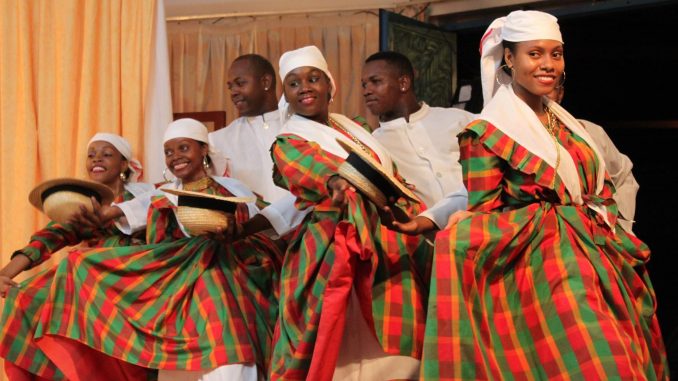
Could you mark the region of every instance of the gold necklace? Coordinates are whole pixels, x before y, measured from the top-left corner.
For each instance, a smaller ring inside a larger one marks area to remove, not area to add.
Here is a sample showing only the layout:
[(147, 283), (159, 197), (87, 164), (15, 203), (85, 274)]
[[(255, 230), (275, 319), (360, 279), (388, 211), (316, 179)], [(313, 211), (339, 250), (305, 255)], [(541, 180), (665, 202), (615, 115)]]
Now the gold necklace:
[(349, 131), (346, 128), (331, 117), (329, 117), (328, 122), (331, 128), (333, 126), (337, 127), (347, 134), (361, 149), (369, 155), (371, 155), (371, 153), (369, 149), (357, 138)]
[(551, 136), (554, 143), (554, 147), (557, 155), (556, 158), (555, 170), (557, 172), (560, 162), (560, 155), (559, 144), (557, 140), (556, 135), (559, 126), (557, 118), (553, 113), (550, 108), (544, 105), (544, 110), (546, 114), (547, 118), (547, 125), (545, 126), (547, 130)]
[(183, 190), (202, 192), (200, 191), (204, 191), (212, 185), (213, 181), (211, 177), (210, 176), (207, 176), (195, 181), (183, 184)]

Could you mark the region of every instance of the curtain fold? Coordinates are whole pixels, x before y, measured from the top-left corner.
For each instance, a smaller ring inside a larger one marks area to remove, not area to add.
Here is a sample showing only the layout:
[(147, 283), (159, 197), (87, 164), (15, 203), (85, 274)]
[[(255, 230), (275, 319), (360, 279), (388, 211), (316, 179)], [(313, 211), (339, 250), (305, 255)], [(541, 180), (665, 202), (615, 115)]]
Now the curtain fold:
[[(256, 53), (268, 58), (277, 70), (279, 57), (286, 51), (310, 44), (318, 46), (325, 55), (330, 69), (338, 85), (338, 94), (331, 107), (331, 111), (344, 113), (350, 117), (367, 114), (362, 97), (360, 82), (361, 67), (365, 59), (379, 49), (379, 20), (376, 12), (338, 13), (314, 15), (293, 15), (235, 18), (195, 21), (171, 21), (167, 23), (170, 55), (170, 64), (173, 108), (174, 112), (188, 112), (226, 110), (228, 123), (237, 117), (237, 111), (231, 103), (226, 83), (228, 69), (233, 60), (241, 54)], [(276, 90), (281, 94), (280, 79)]]
[[(144, 157), (144, 140), (148, 110), (150, 77), (153, 72), (152, 61), (157, 15), (162, 3), (155, 0), (70, 0), (50, 1), (1, 0), (0, 5), (0, 126), (0, 258), (3, 266), (9, 261), (11, 253), (25, 245), (31, 234), (45, 225), (48, 221), (28, 203), (28, 193), (38, 182), (57, 177), (86, 177), (85, 164), (87, 143), (95, 132), (112, 132), (122, 135), (129, 140), (138, 159)], [(168, 96), (164, 107), (167, 115), (163, 130), (171, 114), (170, 100)]]

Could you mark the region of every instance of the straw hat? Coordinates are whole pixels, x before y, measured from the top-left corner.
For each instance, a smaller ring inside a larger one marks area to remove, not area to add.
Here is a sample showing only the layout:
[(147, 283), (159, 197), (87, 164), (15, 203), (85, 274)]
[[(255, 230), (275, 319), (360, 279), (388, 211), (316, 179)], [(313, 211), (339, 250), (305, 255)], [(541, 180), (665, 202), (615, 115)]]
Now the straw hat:
[(419, 199), (415, 196), (413, 192), (389, 173), (370, 155), (354, 143), (337, 139), (337, 141), (349, 154), (345, 161), (338, 168), (339, 175), (343, 177), (370, 199), (373, 203), (379, 207), (385, 207), (388, 203), (388, 199), (392, 197), (397, 198), (404, 197), (419, 203)]
[(225, 230), (228, 226), (227, 214), (231, 214), (235, 213), (236, 208), (239, 203), (255, 202), (256, 197), (228, 197), (198, 192), (174, 189), (160, 189), (163, 191), (178, 196), (178, 206), (176, 214), (179, 221), (191, 236), (202, 235), (206, 233), (215, 232), (220, 229)]
[(113, 201), (114, 197), (113, 191), (110, 188), (103, 184), (85, 180), (70, 178), (59, 178), (46, 181), (35, 187), (29, 194), (29, 202), (35, 207), (46, 214), (51, 220), (63, 224), (67, 223), (74, 213), (79, 212), (81, 205), (92, 211), (91, 197), (95, 197), (100, 204), (107, 205)]

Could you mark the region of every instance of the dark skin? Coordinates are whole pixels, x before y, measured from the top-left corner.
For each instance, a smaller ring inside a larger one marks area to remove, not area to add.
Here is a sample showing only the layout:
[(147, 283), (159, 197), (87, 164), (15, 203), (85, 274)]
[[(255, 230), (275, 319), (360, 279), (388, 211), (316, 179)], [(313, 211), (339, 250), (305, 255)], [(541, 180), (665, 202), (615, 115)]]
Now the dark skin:
[[(86, 165), (88, 176), (91, 180), (106, 185), (113, 190), (116, 196), (122, 193), (124, 189), (124, 184), (119, 174), (126, 171), (128, 167), (128, 162), (116, 148), (110, 143), (103, 141), (94, 141), (89, 145), (87, 154)], [(18, 287), (18, 283), (14, 282), (12, 279), (31, 265), (31, 261), (26, 255), (15, 255), (5, 267), (0, 270), (0, 297), (5, 297), (10, 287)]]
[[(307, 66), (294, 69), (288, 73), (283, 82), (284, 95), (292, 111), (298, 115), (329, 126), (329, 107), (331, 96), (331, 84), (329, 79), (323, 71), (314, 67)], [(345, 206), (347, 201), (345, 195), (346, 190), (356, 191), (354, 187), (346, 180), (338, 176), (332, 176), (327, 185), (332, 199), (331, 204), (336, 207), (341, 207)]]
[[(208, 145), (189, 138), (176, 138), (168, 141), (164, 144), (165, 161), (168, 169), (179, 179), (184, 183), (194, 182), (208, 176), (202, 164), (203, 158), (208, 154)], [(76, 223), (87, 228), (96, 229), (107, 224), (112, 220), (124, 216), (122, 211), (118, 206), (101, 205), (93, 197), (92, 201), (94, 212), (89, 212), (85, 207), (81, 208), (81, 213), (76, 216)], [(232, 222), (229, 226), (233, 226)]]
[[(564, 68), (563, 47), (561, 43), (553, 40), (536, 40), (515, 43), (514, 51), (506, 47), (504, 51), (504, 58), (507, 64), (512, 70), (513, 76), (512, 87), (516, 95), (528, 105), (535, 113), (543, 124), (547, 124), (547, 116), (544, 110), (542, 97), (553, 93), (560, 82)], [(408, 234), (418, 234), (427, 232), (431, 230), (432, 222), (422, 217), (417, 217), (405, 223), (394, 222), (390, 228)], [(473, 214), (468, 211), (459, 211), (450, 216), (446, 229)]]
[[(325, 125), (329, 125), (329, 106), (331, 98), (331, 84), (329, 79), (323, 71), (314, 67), (299, 67), (289, 72), (283, 80), (283, 94), (291, 110), (298, 115)], [(235, 229), (236, 236), (228, 237), (230, 241), (273, 228), (270, 223), (263, 215), (259, 214), (253, 217), (243, 224)], [(356, 190), (346, 180), (338, 176), (332, 176), (328, 182), (328, 186), (332, 199), (332, 205), (340, 207), (346, 204), (346, 198), (344, 194), (346, 190)]]
[[(403, 118), (409, 122), (409, 116), (420, 109), (421, 107), (414, 94), (411, 77), (400, 73), (399, 69), (385, 60), (376, 60), (365, 63), (362, 70), (361, 81), (366, 106), (371, 112), (379, 117), (380, 121), (385, 122), (399, 118)], [(392, 230), (411, 235), (418, 235), (434, 231), (438, 229), (434, 222), (428, 218), (421, 216), (410, 217), (399, 208), (393, 208), (386, 206), (380, 210), (380, 218), (382, 223)], [(461, 215), (454, 214), (455, 219)]]
[(248, 59), (242, 59), (234, 61), (229, 69), (228, 76), (227, 86), (231, 94), (231, 99), (238, 110), (240, 116), (250, 117), (264, 114), (277, 109), (277, 102), (275, 90), (275, 79), (269, 74), (256, 73)]
[(514, 52), (505, 47), (504, 56), (507, 65), (513, 69), (513, 75), (512, 87), (516, 95), (528, 105), (535, 113), (543, 124), (547, 124), (547, 116), (543, 108), (542, 96), (548, 96), (559, 85), (565, 66), (563, 51), (563, 46), (560, 42), (552, 40), (535, 40), (516, 43)]
[(417, 100), (412, 86), (413, 80), (410, 76), (401, 74), (398, 69), (385, 60), (377, 60), (368, 62), (363, 66), (361, 78), (361, 83), (366, 106), (372, 114), (378, 116), (380, 121), (385, 122), (393, 120), (401, 117), (408, 121), (411, 114), (419, 110), (421, 107)]

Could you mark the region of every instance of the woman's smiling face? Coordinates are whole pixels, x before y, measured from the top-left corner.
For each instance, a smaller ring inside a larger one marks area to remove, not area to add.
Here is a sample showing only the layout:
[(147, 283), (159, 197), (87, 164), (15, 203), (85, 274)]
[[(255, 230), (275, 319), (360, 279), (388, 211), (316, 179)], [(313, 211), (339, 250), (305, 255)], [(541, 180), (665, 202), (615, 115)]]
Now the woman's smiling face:
[(174, 138), (164, 143), (165, 162), (168, 169), (178, 178), (185, 182), (189, 182), (196, 181), (204, 177), (206, 173), (203, 167), (203, 158), (207, 155), (208, 151), (207, 145), (190, 138)]
[(331, 84), (326, 74), (320, 69), (313, 67), (306, 66), (294, 69), (287, 74), (283, 82), (284, 94), (285, 98), (289, 104), (292, 111), (309, 119), (325, 124), (327, 121), (329, 113), (329, 105), (331, 97)]

